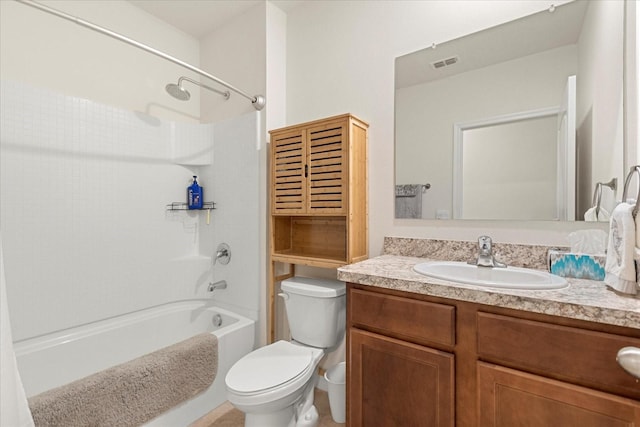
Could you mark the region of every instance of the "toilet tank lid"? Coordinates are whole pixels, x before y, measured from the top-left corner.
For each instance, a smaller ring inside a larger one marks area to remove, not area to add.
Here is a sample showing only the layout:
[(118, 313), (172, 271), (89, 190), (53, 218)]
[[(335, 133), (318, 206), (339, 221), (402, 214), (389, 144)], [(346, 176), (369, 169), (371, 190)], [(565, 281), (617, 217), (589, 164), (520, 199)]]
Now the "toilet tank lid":
[(282, 281), (281, 286), (282, 290), (291, 293), (301, 295), (323, 298), (328, 298), (337, 297), (346, 294), (346, 286), (345, 282), (328, 279), (315, 278), (297, 277), (297, 276)]

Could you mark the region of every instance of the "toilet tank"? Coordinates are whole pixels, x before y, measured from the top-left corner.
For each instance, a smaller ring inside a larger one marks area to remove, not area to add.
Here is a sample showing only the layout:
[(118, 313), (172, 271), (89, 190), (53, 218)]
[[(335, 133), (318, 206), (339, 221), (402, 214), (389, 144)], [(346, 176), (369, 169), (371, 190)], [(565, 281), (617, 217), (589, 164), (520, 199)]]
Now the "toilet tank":
[(344, 335), (346, 316), (346, 286), (344, 282), (327, 279), (295, 277), (282, 281), (281, 287), (285, 303), (286, 311), (292, 338), (299, 343), (313, 347), (329, 349), (339, 345)]

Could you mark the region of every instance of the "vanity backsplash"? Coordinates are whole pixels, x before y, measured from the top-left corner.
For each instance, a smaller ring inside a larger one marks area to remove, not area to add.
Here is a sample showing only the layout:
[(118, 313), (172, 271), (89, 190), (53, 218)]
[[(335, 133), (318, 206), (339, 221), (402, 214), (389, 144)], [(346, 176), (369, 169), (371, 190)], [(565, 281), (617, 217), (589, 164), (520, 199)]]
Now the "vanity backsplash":
[[(466, 262), (477, 257), (478, 251), (478, 241), (459, 241), (394, 237), (384, 237), (383, 254), (392, 255), (429, 258), (437, 260), (458, 261)], [(497, 260), (511, 266), (536, 269), (549, 270), (549, 250), (567, 251), (568, 247), (533, 245), (526, 245), (506, 243), (493, 243), (493, 254)]]

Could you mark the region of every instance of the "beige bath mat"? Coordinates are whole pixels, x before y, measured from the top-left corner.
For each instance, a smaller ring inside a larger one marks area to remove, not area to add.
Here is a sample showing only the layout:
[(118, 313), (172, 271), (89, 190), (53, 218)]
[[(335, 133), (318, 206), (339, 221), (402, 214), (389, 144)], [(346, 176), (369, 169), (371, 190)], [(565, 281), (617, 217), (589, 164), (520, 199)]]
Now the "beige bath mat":
[(211, 385), (216, 375), (218, 362), (218, 345), (216, 336), (209, 333), (203, 333), (181, 342), (43, 393), (29, 398), (29, 404), (36, 426), (138, 426), (152, 419), (171, 408), (189, 399), (203, 391)]

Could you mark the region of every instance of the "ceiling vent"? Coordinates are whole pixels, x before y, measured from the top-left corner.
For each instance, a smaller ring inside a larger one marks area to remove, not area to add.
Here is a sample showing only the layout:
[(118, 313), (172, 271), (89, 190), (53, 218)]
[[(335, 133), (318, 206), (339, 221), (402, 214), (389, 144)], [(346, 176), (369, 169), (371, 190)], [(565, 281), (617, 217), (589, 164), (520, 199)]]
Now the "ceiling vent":
[(434, 69), (438, 69), (453, 65), (454, 64), (458, 62), (459, 58), (458, 56), (454, 56), (447, 58), (433, 62), (432, 61), (431, 65)]

